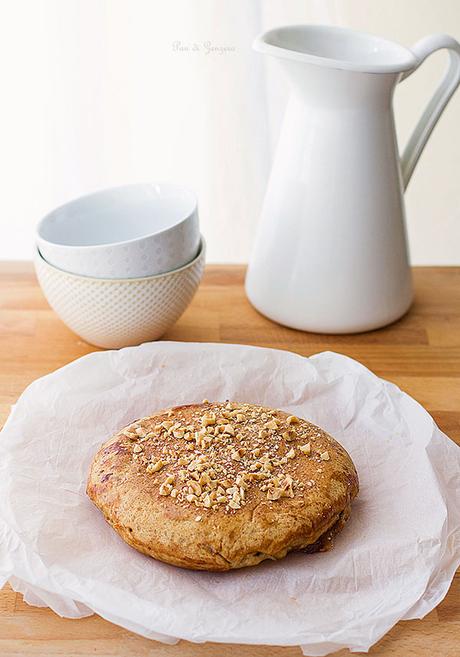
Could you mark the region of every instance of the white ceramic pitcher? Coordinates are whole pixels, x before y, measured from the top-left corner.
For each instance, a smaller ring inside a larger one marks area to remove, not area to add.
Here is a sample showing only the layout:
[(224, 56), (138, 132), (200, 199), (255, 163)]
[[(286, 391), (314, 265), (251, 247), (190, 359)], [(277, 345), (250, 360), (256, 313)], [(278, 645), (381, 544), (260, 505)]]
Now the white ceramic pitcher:
[[(255, 50), (279, 58), (293, 85), (267, 190), (257, 237), (246, 280), (246, 290), (250, 301), (259, 311), (277, 322), (299, 329), (317, 332), (342, 333), (365, 331), (386, 325), (405, 313), (413, 300), (405, 226), (403, 192), (431, 132), (460, 81), (460, 44), (448, 35), (433, 35), (422, 39), (410, 50), (390, 41), (347, 29), (323, 26), (291, 26), (272, 30), (259, 37), (254, 44)], [(395, 86), (415, 71), (428, 55), (444, 47), (450, 54), (450, 64), (445, 76), (422, 115), (401, 157), (398, 152), (392, 103)]]

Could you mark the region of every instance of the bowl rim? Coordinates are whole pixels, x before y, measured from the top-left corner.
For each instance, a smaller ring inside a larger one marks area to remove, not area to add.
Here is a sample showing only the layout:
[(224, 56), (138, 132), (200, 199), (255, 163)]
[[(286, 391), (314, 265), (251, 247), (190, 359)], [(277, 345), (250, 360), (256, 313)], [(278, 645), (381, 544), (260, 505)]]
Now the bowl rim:
[(150, 276), (129, 278), (101, 278), (76, 274), (68, 272), (53, 265), (46, 260), (41, 253), (37, 244), (35, 250), (35, 260), (39, 262), (45, 266), (61, 275), (77, 279), (81, 279), (85, 281), (93, 281), (110, 284), (111, 283), (122, 283), (126, 284), (144, 281), (150, 281), (167, 277), (181, 272), (191, 267), (204, 257), (206, 250), (206, 243), (202, 234), (200, 234), (200, 244), (198, 253), (193, 260), (178, 268), (163, 273)]
[[(54, 208), (48, 212), (40, 219), (35, 228), (35, 235), (38, 242), (56, 249), (65, 251), (73, 249), (83, 250), (87, 251), (92, 250), (102, 250), (106, 248), (113, 248), (137, 243), (151, 238), (160, 236), (177, 229), (195, 216), (198, 216), (198, 198), (196, 193), (188, 186), (162, 181), (145, 181), (147, 182), (130, 183), (96, 190), (92, 192), (78, 196)], [(189, 213), (172, 225), (156, 231), (140, 236), (125, 240), (108, 243), (79, 245), (63, 244), (47, 239), (41, 235), (41, 230), (47, 220), (58, 212), (69, 206), (106, 193), (132, 188), (149, 186), (150, 185), (179, 190), (187, 192), (193, 200), (193, 207)]]

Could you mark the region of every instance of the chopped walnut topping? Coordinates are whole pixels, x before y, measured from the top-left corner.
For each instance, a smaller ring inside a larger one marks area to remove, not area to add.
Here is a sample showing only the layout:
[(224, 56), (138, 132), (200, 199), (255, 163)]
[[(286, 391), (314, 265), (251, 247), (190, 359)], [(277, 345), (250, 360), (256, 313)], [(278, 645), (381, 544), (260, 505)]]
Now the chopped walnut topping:
[(190, 495), (191, 494), (195, 494), (196, 496), (200, 496), (202, 492), (202, 490), (200, 484), (196, 481), (192, 479), (190, 479), (190, 480), (186, 482), (188, 486)]
[(164, 483), (160, 485), (159, 490), (159, 494), (163, 496), (169, 496), (172, 490), (172, 486), (170, 484)]
[(174, 435), (174, 432), (177, 431), (182, 430), (182, 427), (180, 422), (177, 422), (171, 426), (167, 431), (169, 435)]
[(279, 499), (282, 495), (282, 489), (278, 488), (271, 488), (267, 493), (267, 499), (270, 500), (274, 501)]
[(202, 486), (210, 483), (211, 481), (209, 474), (207, 472), (203, 472), (200, 477), (199, 480), (200, 485), (202, 485)]
[(165, 465), (165, 462), (160, 459), (157, 462), (148, 464), (146, 470), (151, 473), (160, 471)]
[[(179, 407), (156, 418), (156, 424), (149, 418), (143, 418), (120, 432), (126, 439), (133, 440), (132, 457), (137, 467), (149, 473), (159, 473), (168, 463), (168, 471), (161, 482), (153, 481), (160, 495), (171, 498), (175, 504), (183, 506), (192, 505), (209, 513), (219, 508), (231, 514), (243, 507), (253, 496), (262, 494), (271, 503), (305, 494), (315, 485), (314, 480), (302, 482), (295, 478), (297, 459), (311, 455), (315, 439), (325, 435), (319, 429), (292, 416), (287, 417), (281, 412), (247, 404), (205, 402), (207, 407), (185, 412)], [(329, 460), (329, 453), (324, 448), (315, 452), (316, 458), (303, 462), (314, 469), (309, 476), (320, 472), (319, 460)]]
[(216, 416), (214, 413), (210, 413), (205, 415), (201, 418), (201, 423), (203, 427), (205, 427), (213, 425), (216, 423)]

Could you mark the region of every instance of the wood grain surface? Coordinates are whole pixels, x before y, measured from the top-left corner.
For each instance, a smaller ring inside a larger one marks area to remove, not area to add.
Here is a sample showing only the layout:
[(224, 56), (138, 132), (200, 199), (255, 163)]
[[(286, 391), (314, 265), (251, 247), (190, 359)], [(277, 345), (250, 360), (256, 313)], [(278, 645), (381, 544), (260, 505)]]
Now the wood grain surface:
[[(308, 355), (325, 350), (333, 350), (359, 360), (378, 375), (394, 382), (425, 406), (443, 431), (460, 445), (460, 268), (414, 268), (416, 299), (411, 311), (400, 321), (384, 329), (358, 335), (330, 336), (304, 333), (277, 325), (258, 314), (247, 301), (243, 290), (244, 268), (240, 266), (208, 266), (204, 279), (192, 304), (175, 326), (164, 336), (164, 340), (227, 342), (274, 347)], [(63, 619), (46, 609), (29, 606), (7, 586), (0, 593), (0, 656), (81, 657), (98, 656), (155, 657), (300, 657), (300, 648), (179, 643), (171, 646), (141, 638), (96, 616), (78, 620)], [(30, 263), (0, 263), (0, 422), (5, 422), (11, 405), (30, 382), (83, 355), (96, 350), (68, 330), (49, 307), (39, 288)], [(457, 573), (449, 593), (436, 609), (422, 620), (400, 622), (369, 652), (375, 657), (460, 657), (460, 573)], [(342, 657), (350, 653), (344, 650), (336, 654)]]

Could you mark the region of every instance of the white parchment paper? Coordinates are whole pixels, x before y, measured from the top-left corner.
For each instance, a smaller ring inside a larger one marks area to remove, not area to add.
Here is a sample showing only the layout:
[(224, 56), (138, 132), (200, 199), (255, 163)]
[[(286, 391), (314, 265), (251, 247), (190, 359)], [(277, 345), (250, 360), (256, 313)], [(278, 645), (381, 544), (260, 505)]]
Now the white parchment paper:
[[(365, 651), (401, 619), (422, 618), (444, 597), (460, 559), (460, 449), (441, 432), (424, 409), (395, 386), (378, 378), (357, 362), (335, 353), (321, 353), (308, 359), (288, 352), (234, 345), (157, 342), (127, 349), (90, 354), (31, 384), (18, 401), (0, 437), (0, 584), (7, 580), (32, 604), (46, 605), (62, 616), (77, 617), (95, 613), (142, 635), (171, 643), (182, 637), (195, 642), (211, 641), (302, 646), (305, 655), (322, 656), (346, 646), (355, 651)], [(282, 408), (321, 425), (347, 448), (357, 467), (362, 488), (349, 521), (330, 553), (311, 555), (299, 554), (253, 568), (221, 574), (185, 571), (153, 560), (128, 547), (107, 524), (85, 496), (87, 470), (93, 453), (115, 430), (141, 416), (170, 405), (201, 401), (204, 397), (214, 400), (234, 399)]]

